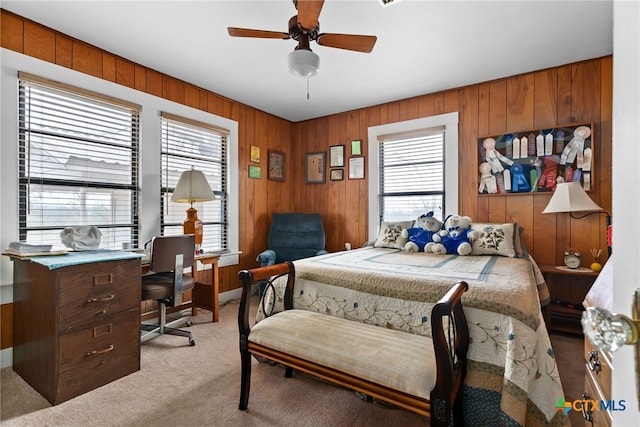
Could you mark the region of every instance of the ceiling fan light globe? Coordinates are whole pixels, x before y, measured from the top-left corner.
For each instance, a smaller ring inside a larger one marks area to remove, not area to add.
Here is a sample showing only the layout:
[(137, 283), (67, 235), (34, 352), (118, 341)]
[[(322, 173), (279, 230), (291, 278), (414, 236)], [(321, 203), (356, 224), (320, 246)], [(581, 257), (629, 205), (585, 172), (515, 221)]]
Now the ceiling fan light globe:
[(319, 70), (319, 56), (310, 50), (302, 49), (297, 49), (288, 54), (288, 66), (290, 73), (291, 73), (297, 76), (309, 78), (315, 76)]

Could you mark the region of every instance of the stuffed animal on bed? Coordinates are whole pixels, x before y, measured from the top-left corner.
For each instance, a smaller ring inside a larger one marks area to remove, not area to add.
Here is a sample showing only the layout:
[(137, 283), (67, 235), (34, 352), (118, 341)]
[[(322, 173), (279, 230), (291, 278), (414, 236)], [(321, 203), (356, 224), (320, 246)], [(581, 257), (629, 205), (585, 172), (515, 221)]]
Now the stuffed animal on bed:
[(401, 236), (410, 240), (404, 245), (404, 250), (408, 252), (423, 252), (425, 247), (428, 243), (433, 241), (432, 237), (436, 233), (441, 230), (442, 222), (433, 216), (435, 212), (431, 211), (422, 215), (416, 219), (412, 228), (402, 230)]
[(469, 255), (472, 251), (472, 243), (477, 237), (477, 232), (471, 229), (472, 220), (467, 216), (451, 215), (444, 221), (443, 229), (439, 232), (434, 234), (432, 238), (433, 242), (426, 245), (425, 252), (431, 252), (437, 254), (448, 254)]

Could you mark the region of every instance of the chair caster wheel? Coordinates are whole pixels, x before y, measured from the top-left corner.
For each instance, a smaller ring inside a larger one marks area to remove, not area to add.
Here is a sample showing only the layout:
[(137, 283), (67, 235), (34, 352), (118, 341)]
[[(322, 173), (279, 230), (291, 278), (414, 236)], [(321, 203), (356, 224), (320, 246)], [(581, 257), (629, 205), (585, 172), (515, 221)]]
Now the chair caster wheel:
[(194, 339), (190, 339), (189, 341), (189, 345), (191, 346), (195, 346), (196, 344)]
[(190, 327), (194, 324), (189, 320), (188, 320), (185, 325), (188, 327)]

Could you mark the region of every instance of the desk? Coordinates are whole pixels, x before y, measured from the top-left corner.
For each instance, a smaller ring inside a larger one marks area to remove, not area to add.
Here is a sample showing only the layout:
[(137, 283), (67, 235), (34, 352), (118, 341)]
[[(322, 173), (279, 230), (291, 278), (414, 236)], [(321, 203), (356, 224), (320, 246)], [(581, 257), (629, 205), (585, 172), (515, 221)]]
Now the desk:
[[(198, 314), (197, 308), (203, 308), (212, 312), (212, 322), (218, 322), (219, 318), (219, 274), (218, 261), (221, 254), (213, 253), (206, 253), (195, 256), (192, 268), (192, 272), (195, 281), (195, 285), (192, 291), (192, 300), (177, 307), (170, 311), (178, 311), (187, 308), (191, 308), (193, 317)], [(204, 265), (211, 265), (212, 278), (211, 283), (205, 283), (201, 277), (202, 273), (197, 270), (198, 262)], [(143, 258), (141, 266), (142, 275), (149, 271), (149, 258)]]

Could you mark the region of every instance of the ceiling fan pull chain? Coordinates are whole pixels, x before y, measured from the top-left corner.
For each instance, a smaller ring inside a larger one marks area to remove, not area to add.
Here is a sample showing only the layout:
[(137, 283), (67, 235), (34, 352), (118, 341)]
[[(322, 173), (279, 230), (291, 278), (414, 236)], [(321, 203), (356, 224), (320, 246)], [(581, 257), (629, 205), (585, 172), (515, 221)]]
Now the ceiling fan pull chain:
[(309, 100), (309, 78), (307, 75), (307, 100)]

